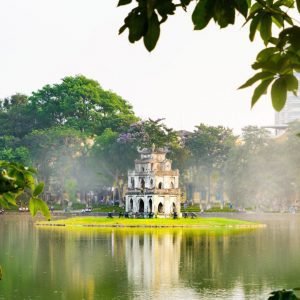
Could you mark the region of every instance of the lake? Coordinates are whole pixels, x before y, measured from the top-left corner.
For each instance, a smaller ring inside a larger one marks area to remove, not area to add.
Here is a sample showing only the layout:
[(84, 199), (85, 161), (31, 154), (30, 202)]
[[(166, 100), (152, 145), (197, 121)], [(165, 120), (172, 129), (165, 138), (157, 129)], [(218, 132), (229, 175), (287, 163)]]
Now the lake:
[(266, 299), (271, 290), (300, 287), (300, 214), (265, 214), (260, 215), (244, 214), (227, 215), (225, 216), (259, 221), (268, 224), (266, 228), (239, 230), (159, 229), (81, 229), (67, 230), (63, 228), (39, 228), (34, 226), (34, 219), (27, 215), (0, 215), (0, 264), (3, 270), (3, 277), (0, 283), (0, 299), (42, 299), (87, 300), (100, 299)]

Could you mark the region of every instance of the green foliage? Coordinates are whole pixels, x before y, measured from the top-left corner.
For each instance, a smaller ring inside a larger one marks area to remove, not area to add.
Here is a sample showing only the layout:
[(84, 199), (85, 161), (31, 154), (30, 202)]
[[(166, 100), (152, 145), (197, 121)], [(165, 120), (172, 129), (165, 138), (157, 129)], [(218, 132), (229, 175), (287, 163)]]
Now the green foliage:
[[(223, 195), (222, 187), (223, 185), (223, 176), (222, 176), (225, 163), (228, 158), (229, 151), (233, 147), (236, 138), (233, 134), (231, 129), (225, 128), (221, 126), (216, 127), (212, 126), (207, 126), (201, 123), (192, 134), (186, 139), (185, 144), (190, 153), (190, 165), (196, 169), (197, 175), (201, 182), (203, 187), (207, 190), (208, 196), (207, 201), (210, 203), (212, 182), (212, 175), (217, 173), (221, 195)], [(204, 179), (199, 176), (202, 174), (204, 175)]]
[(15, 107), (20, 106), (26, 105), (28, 102), (28, 96), (23, 94), (18, 93), (16, 94), (15, 94), (10, 97), (5, 98), (1, 103), (0, 101), (0, 109), (8, 111), (9, 110)]
[(37, 212), (37, 211), (41, 211), (46, 218), (50, 220), (50, 215), (49, 210), (45, 202), (38, 198), (37, 197), (43, 192), (44, 184), (42, 183), (36, 184), (35, 176), (36, 172), (34, 169), (26, 167), (20, 164), (7, 162), (5, 161), (0, 161), (0, 205), (3, 207), (8, 207), (11, 205), (16, 206), (16, 200), (21, 194), (26, 193), (30, 198), (29, 206), (31, 214), (34, 216)]
[(207, 212), (218, 212), (222, 213), (227, 212), (225, 213), (229, 212), (229, 213), (233, 212), (237, 212), (237, 210), (227, 207), (219, 208), (221, 207), (213, 207), (204, 211)]
[(37, 128), (48, 128), (54, 126), (59, 126), (70, 127), (89, 134), (100, 134), (105, 128), (110, 127), (116, 129), (127, 125), (136, 120), (130, 104), (119, 96), (112, 92), (103, 90), (97, 81), (79, 75), (74, 77), (65, 77), (60, 84), (46, 85), (40, 90), (36, 92), (29, 98), (29, 106), (31, 111), (35, 113), (35, 119), (37, 124)]
[[(86, 204), (82, 203), (74, 202), (72, 204), (72, 210), (81, 210), (85, 208), (86, 208)], [(54, 207), (56, 209), (62, 209), (62, 207), (56, 207), (58, 206)]]
[(44, 188), (44, 183), (42, 182), (38, 184), (33, 191), (33, 196), (36, 197), (43, 192)]
[(251, 207), (255, 210), (264, 211), (287, 211), (294, 206), (300, 189), (300, 180), (298, 168), (300, 159), (297, 149), (300, 145), (300, 141), (296, 134), (300, 130), (299, 123), (295, 123), (290, 125), (286, 133), (276, 138), (272, 138), (269, 132), (265, 129), (249, 126), (243, 129), (243, 134), (238, 144), (232, 150), (226, 163), (225, 172), (225, 190), (230, 200), (234, 203), (236, 207)]
[[(76, 199), (76, 192), (78, 189), (78, 185), (76, 180), (72, 179), (69, 179), (65, 180), (65, 189), (68, 195), (69, 198), (73, 203)], [(73, 205), (72, 206), (73, 208)]]
[(192, 20), (195, 30), (201, 30), (207, 27), (211, 20), (212, 20), (222, 28), (235, 24), (237, 14), (245, 20), (245, 25), (249, 23), (249, 39), (253, 41), (257, 32), (259, 32), (260, 37), (266, 47), (257, 55), (256, 62), (251, 66), (255, 70), (260, 71), (239, 88), (246, 88), (260, 81), (253, 94), (251, 104), (252, 107), (260, 98), (264, 94), (268, 93), (268, 87), (271, 86), (271, 98), (274, 109), (278, 111), (282, 109), (285, 103), (288, 92), (296, 93), (298, 85), (295, 82), (295, 72), (300, 72), (300, 28), (294, 24), (294, 15), (299, 16), (300, 8), (300, 0), (256, 0), (252, 2), (247, 0), (201, 0), (193, 1), (187, 0), (183, 1), (167, 0), (156, 1), (142, 0), (131, 1), (121, 0), (118, 5), (136, 4), (125, 19), (124, 24), (120, 29), (120, 34), (127, 28), (129, 31), (129, 41), (133, 43), (143, 38), (146, 47), (148, 51), (152, 51), (155, 47), (159, 38), (160, 26), (167, 20), (169, 16), (174, 15), (177, 8), (181, 8), (185, 10), (190, 3), (196, 3), (192, 13)]
[(105, 205), (101, 205), (97, 207), (92, 209), (93, 212), (113, 212), (113, 211), (117, 213), (121, 212), (125, 212), (124, 208), (117, 206)]
[(280, 290), (274, 291), (270, 293), (272, 295), (267, 299), (270, 300), (297, 300), (299, 299), (295, 294), (293, 290), (288, 290), (282, 289), (284, 290)]
[(182, 207), (181, 212), (200, 212), (200, 208), (199, 205), (192, 205), (185, 208), (183, 208)]

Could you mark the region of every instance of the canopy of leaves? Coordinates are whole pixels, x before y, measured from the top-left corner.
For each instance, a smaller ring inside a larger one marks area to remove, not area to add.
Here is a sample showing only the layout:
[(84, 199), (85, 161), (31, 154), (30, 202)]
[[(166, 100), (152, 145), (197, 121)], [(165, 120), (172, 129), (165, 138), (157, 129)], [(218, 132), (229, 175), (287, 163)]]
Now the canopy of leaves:
[(206, 167), (210, 170), (221, 167), (224, 163), (227, 157), (228, 152), (233, 146), (236, 138), (233, 134), (231, 129), (225, 128), (221, 126), (216, 127), (212, 126), (207, 126), (203, 124), (198, 125), (200, 126), (196, 126), (196, 130), (190, 135), (186, 141), (186, 145), (189, 150), (191, 154), (192, 160), (196, 165), (201, 165)]
[(101, 134), (105, 128), (110, 127), (116, 130), (121, 127), (129, 124), (137, 120), (129, 103), (113, 92), (103, 90), (97, 81), (79, 75), (75, 77), (65, 77), (60, 84), (46, 85), (40, 90), (34, 93), (29, 99), (29, 106), (34, 115), (37, 128), (47, 128), (52, 126), (63, 125), (85, 132), (92, 134)]
[[(245, 0), (162, 0), (119, 0), (118, 6), (129, 5), (135, 4), (124, 21), (124, 25), (120, 29), (119, 33), (123, 33), (127, 28), (129, 32), (129, 41), (133, 43), (142, 39), (148, 51), (152, 51), (155, 47), (160, 35), (161, 26), (170, 16), (175, 14), (176, 9), (180, 8), (186, 11), (187, 7), (193, 6), (192, 19), (195, 30), (201, 30), (207, 27), (207, 25), (213, 20), (220, 28), (224, 28), (235, 23), (238, 16), (244, 19), (245, 26), (249, 24), (249, 39), (253, 41), (257, 32), (264, 43), (265, 48), (257, 54), (256, 62), (251, 67), (258, 72), (239, 88), (248, 87), (258, 82), (258, 84), (253, 93), (251, 107), (258, 101), (260, 97), (270, 89), (271, 94), (272, 104), (275, 110), (279, 111), (284, 107), (288, 92), (297, 93), (298, 87), (298, 82), (295, 76), (295, 72), (300, 72), (300, 27), (296, 25), (300, 10), (300, 0), (257, 0), (253, 1)], [(278, 29), (274, 30), (275, 25)]]

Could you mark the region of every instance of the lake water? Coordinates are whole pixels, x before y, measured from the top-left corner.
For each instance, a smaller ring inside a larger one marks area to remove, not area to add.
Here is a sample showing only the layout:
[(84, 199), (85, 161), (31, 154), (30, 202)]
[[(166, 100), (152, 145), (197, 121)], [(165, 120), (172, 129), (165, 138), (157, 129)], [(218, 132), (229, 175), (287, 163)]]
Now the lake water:
[(254, 230), (219, 231), (170, 229), (149, 230), (137, 229), (80, 229), (74, 230), (38, 228), (33, 225), (34, 220), (27, 216), (19, 215), (0, 215), (0, 264), (3, 270), (3, 277), (0, 283), (0, 299), (42, 299), (86, 300), (99, 299), (255, 299), (267, 299), (269, 292), (278, 289), (300, 287), (300, 215), (240, 215), (233, 216), (267, 223), (267, 227)]

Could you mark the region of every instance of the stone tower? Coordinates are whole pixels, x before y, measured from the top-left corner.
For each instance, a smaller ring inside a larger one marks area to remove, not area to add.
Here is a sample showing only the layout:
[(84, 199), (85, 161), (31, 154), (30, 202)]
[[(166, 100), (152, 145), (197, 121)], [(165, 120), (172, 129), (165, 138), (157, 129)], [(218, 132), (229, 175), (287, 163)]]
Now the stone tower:
[(168, 150), (164, 148), (155, 149), (154, 144), (151, 148), (146, 148), (142, 149), (138, 148), (138, 152), (140, 153), (140, 159), (135, 160), (135, 169), (128, 171), (128, 191), (126, 194), (126, 212), (153, 213), (159, 216), (169, 216), (175, 212), (180, 216), (180, 200), (179, 177), (179, 170), (172, 170), (172, 161), (166, 158)]

